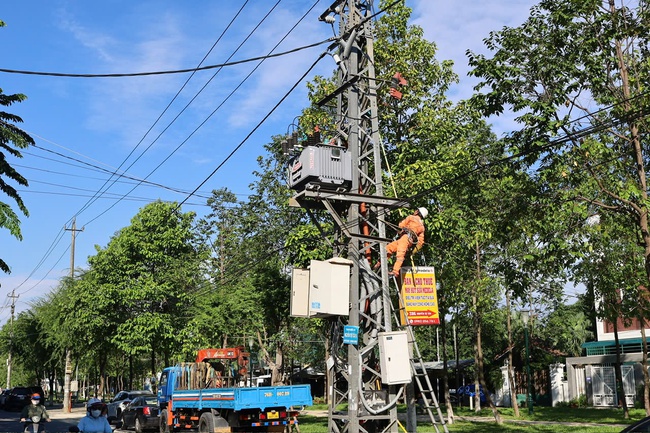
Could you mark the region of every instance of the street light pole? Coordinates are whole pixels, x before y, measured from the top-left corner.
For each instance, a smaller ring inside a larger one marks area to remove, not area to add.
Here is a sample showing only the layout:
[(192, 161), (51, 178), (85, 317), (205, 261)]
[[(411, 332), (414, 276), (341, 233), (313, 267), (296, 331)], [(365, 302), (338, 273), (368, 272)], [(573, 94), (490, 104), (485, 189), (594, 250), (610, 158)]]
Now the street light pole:
[(529, 317), (529, 311), (526, 310), (521, 312), (522, 320), (524, 324), (525, 344), (526, 367), (527, 373), (527, 404), (528, 412), (531, 416), (533, 413), (533, 405), (531, 389), (530, 359), (529, 354), (529, 333), (528, 329)]
[(250, 377), (250, 381), (249, 386), (253, 388), (253, 371), (252, 354), (252, 350), (254, 342), (253, 338), (249, 338), (248, 342), (249, 344), (249, 363)]

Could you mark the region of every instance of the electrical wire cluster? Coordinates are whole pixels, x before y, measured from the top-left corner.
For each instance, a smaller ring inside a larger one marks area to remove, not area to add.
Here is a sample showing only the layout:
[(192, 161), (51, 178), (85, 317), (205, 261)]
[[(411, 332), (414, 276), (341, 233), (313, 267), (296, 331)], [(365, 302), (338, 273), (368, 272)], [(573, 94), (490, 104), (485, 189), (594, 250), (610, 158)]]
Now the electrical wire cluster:
[[(141, 75), (158, 75), (166, 73), (172, 73), (191, 72), (192, 74), (131, 152), (116, 169), (107, 170), (96, 168), (109, 175), (103, 186), (93, 193), (92, 197), (69, 219), (66, 225), (71, 223), (75, 218), (88, 209), (101, 197), (105, 196), (110, 188), (120, 179), (125, 178), (133, 180), (137, 184), (127, 193), (120, 196), (109, 208), (102, 211), (96, 216), (85, 223), (84, 227), (98, 219), (121, 200), (125, 200), (133, 197), (132, 192), (141, 184), (159, 185), (146, 180), (167, 161), (220, 109), (227, 100), (231, 98), (266, 60), (277, 57), (285, 56), (330, 42), (330, 39), (306, 45), (282, 52), (275, 52), (279, 46), (298, 26), (311, 12), (318, 2), (313, 3), (295, 23), (286, 32), (266, 55), (237, 61), (230, 61), (252, 35), (271, 14), (282, 0), (278, 0), (232, 53), (226, 62), (216, 65), (202, 66), (203, 62), (232, 25), (248, 3), (247, 0), (232, 19), (219, 38), (197, 67), (191, 69), (139, 74)], [(259, 62), (252, 71), (236, 85), (230, 93), (209, 116), (205, 119), (161, 162), (145, 178), (137, 178), (126, 173), (151, 147), (172, 124), (178, 118), (217, 75), (225, 67), (243, 63), (255, 62)], [(165, 128), (161, 133), (125, 170), (121, 170), (128, 160), (142, 143), (179, 95), (196, 72), (210, 69), (218, 69), (211, 78)], [(180, 204), (191, 204), (187, 201), (193, 196), (205, 197), (205, 193), (199, 192), (200, 187), (207, 182), (246, 141), (289, 95), (309, 73), (323, 56), (322, 53), (318, 58), (291, 88), (287, 93), (232, 152), (200, 185), (190, 193), (184, 192), (186, 196)], [(27, 278), (13, 290), (19, 289), (29, 282), (33, 276), (53, 253), (62, 240), (66, 230), (62, 228)], [(55, 269), (70, 247), (69, 245), (52, 267), (39, 282), (19, 292), (23, 294), (33, 289), (41, 282)], [(92, 74), (62, 74), (68, 77), (103, 78), (110, 74), (103, 74), (92, 76)], [(1, 72), (34, 74), (34, 71), (20, 71), (2, 70)], [(35, 73), (39, 75), (61, 76), (61, 73)], [(116, 74), (116, 76), (126, 77), (138, 74)], [(38, 150), (45, 150), (40, 145)]]
[[(184, 204), (196, 204), (188, 202), (191, 197), (207, 198), (209, 194), (200, 190), (244, 145), (249, 139), (303, 81), (320, 61), (328, 54), (327, 50), (321, 53), (300, 77), (290, 88), (216, 167), (195, 189), (190, 192), (146, 180), (166, 162), (228, 101), (267, 59), (284, 56), (336, 41), (331, 38), (278, 53), (274, 52), (279, 46), (309, 14), (319, 2), (314, 3), (283, 36), (267, 54), (242, 60), (230, 61), (282, 0), (278, 0), (248, 35), (232, 53), (226, 62), (213, 65), (202, 65), (247, 5), (248, 1), (244, 3), (214, 44), (195, 68), (150, 72), (114, 74), (74, 74), (13, 70), (0, 68), (0, 72), (57, 77), (82, 78), (111, 78), (186, 73), (191, 74), (162, 112), (133, 149), (117, 168), (106, 169), (36, 145), (38, 149), (83, 165), (109, 177), (97, 191), (93, 191), (91, 198), (67, 221), (67, 225), (97, 202), (98, 198), (107, 196), (109, 189), (118, 182), (124, 182), (126, 178), (135, 185), (125, 194), (112, 195), (116, 202), (86, 222), (84, 226), (91, 224), (105, 214), (121, 200), (148, 200), (143, 197), (137, 197), (132, 194), (137, 187), (144, 184), (186, 195), (179, 203), (177, 209)], [(224, 67), (258, 61), (254, 69), (235, 86), (219, 105), (146, 176), (142, 178), (130, 175), (126, 172), (150, 150), (153, 145), (188, 108)], [(478, 172), (536, 153), (547, 151), (573, 140), (608, 129), (616, 125), (617, 121), (613, 120), (600, 124), (596, 124), (550, 141), (544, 145), (532, 147), (521, 153), (511, 155), (490, 163), (478, 166), (472, 170), (447, 179), (435, 186), (403, 199), (406, 202), (415, 202), (425, 197), (429, 197), (448, 185), (473, 175)], [(145, 140), (197, 72), (216, 69), (215, 73), (162, 131), (123, 171), (122, 168)], [(67, 231), (64, 227), (55, 237), (42, 257), (27, 278), (14, 289), (19, 289), (29, 281), (54, 252)], [(27, 293), (44, 280), (57, 266), (70, 249), (69, 244), (53, 265), (39, 282), (21, 291), (20, 294)], [(389, 9), (401, 0), (397, 0), (367, 19), (373, 18)], [(598, 112), (606, 112), (627, 101), (623, 101), (603, 108)], [(637, 118), (647, 117), (648, 109), (633, 113)], [(254, 265), (254, 263), (242, 263), (241, 270)], [(391, 209), (385, 209), (377, 216), (381, 218)], [(633, 98), (647, 97), (648, 91)], [(1, 313), (8, 305), (7, 300), (0, 309)], [(571, 120), (571, 123), (578, 123), (585, 118)], [(589, 118), (598, 113), (590, 113)]]

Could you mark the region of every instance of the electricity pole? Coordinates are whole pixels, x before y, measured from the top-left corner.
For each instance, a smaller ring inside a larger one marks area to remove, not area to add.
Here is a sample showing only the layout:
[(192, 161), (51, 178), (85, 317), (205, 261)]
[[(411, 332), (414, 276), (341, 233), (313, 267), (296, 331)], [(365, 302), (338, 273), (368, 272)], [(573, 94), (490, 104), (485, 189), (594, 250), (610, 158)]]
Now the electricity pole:
[[(72, 373), (71, 356), (70, 347), (66, 348), (65, 369), (64, 387), (63, 406), (63, 412), (70, 413), (72, 408), (71, 395), (71, 377)], [(71, 229), (66, 228), (64, 229), (71, 232), (72, 236), (71, 245), (70, 268), (70, 284), (74, 284), (74, 267), (75, 247), (76, 231), (83, 231), (83, 228), (78, 230), (76, 228), (76, 219), (73, 220)]]
[[(332, 25), (339, 19), (339, 39), (331, 54), (338, 67), (337, 89), (316, 104), (320, 107), (336, 99), (336, 138), (349, 153), (352, 167), (351, 186), (349, 191), (306, 188), (293, 197), (295, 203), (304, 208), (324, 207), (334, 219), (338, 229), (349, 241), (334, 254), (346, 254), (352, 262), (349, 299), (350, 303), (349, 315), (330, 318), (330, 355), (328, 361), (328, 432), (351, 433), (374, 431), (398, 432), (397, 413), (397, 389), (396, 385), (382, 386), (379, 352), (379, 333), (392, 331), (392, 307), (389, 288), (386, 254), (386, 231), (383, 217), (388, 209), (408, 205), (403, 200), (383, 196), (381, 152), (377, 107), (377, 81), (375, 77), (372, 12), (372, 0), (336, 0), (318, 19)], [(371, 250), (378, 250), (382, 265), (380, 278), (373, 272), (369, 261)], [(357, 331), (358, 341), (354, 345), (341, 338), (342, 325)], [(338, 406), (347, 405), (347, 412), (338, 412)]]
[(15, 288), (8, 297), (12, 298), (11, 308), (10, 329), (10, 344), (8, 357), (7, 362), (7, 384), (6, 389), (11, 389), (11, 378), (12, 362), (13, 340), (13, 326), (15, 309), (15, 305), (16, 299), (20, 296), (15, 294)]

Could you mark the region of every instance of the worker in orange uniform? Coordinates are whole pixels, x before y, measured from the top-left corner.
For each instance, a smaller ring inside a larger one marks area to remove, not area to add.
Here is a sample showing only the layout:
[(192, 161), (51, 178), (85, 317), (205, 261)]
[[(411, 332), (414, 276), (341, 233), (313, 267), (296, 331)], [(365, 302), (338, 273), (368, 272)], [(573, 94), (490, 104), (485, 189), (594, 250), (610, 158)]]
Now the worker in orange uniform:
[(396, 259), (392, 270), (389, 274), (394, 276), (398, 276), (401, 267), (405, 259), (406, 252), (415, 244), (417, 244), (413, 252), (417, 252), (424, 246), (424, 237), (425, 229), (423, 221), (427, 216), (428, 212), (426, 208), (420, 206), (413, 214), (408, 216), (399, 223), (400, 234), (398, 239), (388, 244), (386, 248), (387, 254), (387, 258), (390, 258), (392, 254), (396, 253)]

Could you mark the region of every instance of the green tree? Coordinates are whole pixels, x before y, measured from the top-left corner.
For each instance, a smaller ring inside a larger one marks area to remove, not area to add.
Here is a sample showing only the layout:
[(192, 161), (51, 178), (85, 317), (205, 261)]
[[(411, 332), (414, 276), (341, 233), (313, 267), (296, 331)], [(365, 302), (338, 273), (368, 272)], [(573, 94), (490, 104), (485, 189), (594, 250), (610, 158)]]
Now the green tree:
[[(292, 193), (286, 185), (284, 168), (287, 159), (281, 152), (280, 137), (276, 137), (265, 148), (269, 155), (258, 159), (259, 169), (254, 172), (256, 179), (251, 185), (252, 192), (246, 202), (239, 202), (230, 192), (223, 190), (214, 191), (208, 202), (213, 211), (200, 221), (200, 232), (208, 244), (213, 245), (211, 260), (212, 290), (204, 298), (205, 311), (214, 312), (214, 316), (208, 320), (208, 314), (196, 322), (196, 327), (202, 328), (211, 323), (218, 344), (247, 344), (249, 338), (254, 337), (255, 344), (266, 364), (272, 368), (274, 382), (281, 380), (286, 349), (296, 346), (292, 343), (290, 331), (292, 320), (289, 316), (290, 288), (288, 265), (323, 256), (308, 248), (318, 249), (320, 236), (314, 236), (314, 231), (305, 230), (305, 215), (289, 208), (288, 203)], [(302, 250), (287, 248), (311, 238)], [(243, 325), (240, 317), (248, 317)]]
[[(626, 218), (625, 225), (633, 237), (639, 237), (648, 283), (650, 279), (650, 232), (648, 225), (646, 173), (647, 151), (642, 144), (642, 138), (647, 130), (647, 94), (644, 83), (648, 82), (648, 6), (645, 0), (617, 7), (613, 0), (568, 1), (545, 0), (531, 10), (531, 17), (521, 26), (491, 33), (485, 42), (493, 54), (489, 57), (468, 52), (473, 75), (483, 79), (475, 89), (480, 92), (473, 100), (486, 115), (500, 114), (511, 107), (522, 127), (508, 138), (509, 152), (522, 155), (530, 170), (536, 172), (541, 188), (554, 204), (545, 221), (549, 227), (568, 226), (567, 221), (583, 221), (591, 213), (615, 213)], [(573, 228), (582, 231), (577, 223)]]
[(180, 350), (188, 314), (197, 294), (204, 286), (202, 266), (206, 255), (206, 249), (197, 239), (193, 231), (194, 213), (180, 213), (177, 204), (157, 201), (144, 207), (132, 218), (131, 225), (122, 229), (112, 237), (106, 248), (98, 250), (97, 255), (89, 257), (90, 271), (80, 282), (79, 302), (82, 302), (83, 315), (92, 323), (105, 331), (112, 329), (110, 343), (128, 355), (150, 355), (150, 374), (157, 372), (157, 356), (161, 356), (165, 364), (169, 364), (171, 355)]
[[(13, 181), (22, 186), (28, 186), (27, 180), (15, 170), (8, 161), (6, 154), (16, 158), (22, 158), (20, 150), (34, 144), (34, 140), (25, 132), (14, 124), (24, 122), (20, 117), (4, 111), (0, 111), (0, 159), (0, 190), (14, 201), (24, 216), (29, 216), (28, 210), (17, 191), (7, 180)], [(9, 204), (0, 201), (0, 228), (6, 228), (17, 240), (22, 240), (19, 217)], [(0, 88), (0, 106), (8, 107), (16, 103), (25, 101), (27, 97), (22, 94), (5, 95)], [(10, 266), (0, 257), (0, 270), (6, 273), (10, 273)], [(0, 27), (4, 27), (5, 23), (0, 20)]]
[[(401, 4), (391, 4), (391, 8), (377, 21), (374, 66), (378, 84), (379, 129), (388, 164), (385, 179), (389, 194), (408, 199), (412, 207), (426, 206), (430, 211), (426, 221), (427, 241), (421, 255), (413, 258), (416, 263), (426, 256), (425, 264), (435, 264), (444, 292), (440, 305), (443, 313), (461, 305), (474, 312), (477, 349), (471, 353), (482, 353), (480, 326), (483, 320), (481, 305), (494, 305), (499, 286), (489, 276), (489, 262), (483, 258), (494, 249), (491, 243), (496, 229), (492, 203), (482, 199), (485, 187), (498, 182), (497, 176), (486, 171), (482, 175), (462, 176), (458, 174), (476, 172), (503, 155), (495, 138), (473, 108), (465, 103), (453, 104), (446, 93), (457, 80), (451, 61), (437, 61), (435, 44), (424, 40), (422, 29), (408, 24), (412, 10)], [(310, 131), (316, 121), (327, 131), (334, 121), (327, 118), (330, 108), (326, 107), (319, 112), (312, 108), (304, 111), (301, 123), (304, 131)], [(311, 101), (316, 101), (332, 90), (334, 81), (318, 77), (309, 88)], [(399, 89), (403, 94), (401, 99), (393, 98), (387, 85), (398, 72), (408, 83)], [(386, 218), (389, 236), (396, 234), (397, 222), (409, 212), (397, 211)], [(453, 408), (448, 404), (449, 419), (453, 421)], [(468, 293), (468, 287), (475, 291), (474, 301)], [(482, 366), (478, 366), (477, 375), (483, 375)], [(419, 341), (426, 340), (426, 335), (418, 336)], [(432, 348), (423, 343), (426, 351)]]

